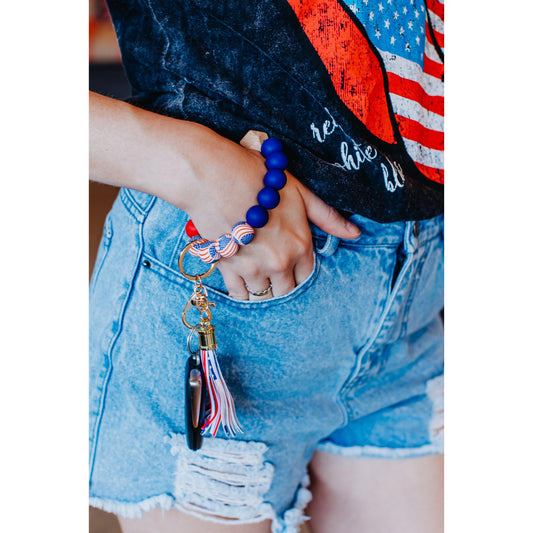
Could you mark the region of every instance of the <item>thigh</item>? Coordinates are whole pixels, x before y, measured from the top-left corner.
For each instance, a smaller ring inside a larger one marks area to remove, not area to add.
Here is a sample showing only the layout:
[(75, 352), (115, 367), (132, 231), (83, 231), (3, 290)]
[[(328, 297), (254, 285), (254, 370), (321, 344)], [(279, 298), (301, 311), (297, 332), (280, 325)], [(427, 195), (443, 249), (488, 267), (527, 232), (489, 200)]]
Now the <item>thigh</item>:
[(227, 524), (209, 522), (181, 512), (175, 509), (164, 511), (160, 509), (155, 509), (151, 511), (144, 513), (143, 517), (135, 519), (119, 517), (120, 525), (123, 533), (225, 533), (270, 533), (271, 529), (271, 520), (266, 520), (258, 523), (242, 524), (232, 524), (230, 519)]
[(358, 533), (443, 533), (443, 454), (404, 459), (358, 458), (348, 457), (321, 452), (316, 452), (311, 462), (311, 473), (313, 498), (307, 511), (313, 533), (333, 533), (339, 531)]

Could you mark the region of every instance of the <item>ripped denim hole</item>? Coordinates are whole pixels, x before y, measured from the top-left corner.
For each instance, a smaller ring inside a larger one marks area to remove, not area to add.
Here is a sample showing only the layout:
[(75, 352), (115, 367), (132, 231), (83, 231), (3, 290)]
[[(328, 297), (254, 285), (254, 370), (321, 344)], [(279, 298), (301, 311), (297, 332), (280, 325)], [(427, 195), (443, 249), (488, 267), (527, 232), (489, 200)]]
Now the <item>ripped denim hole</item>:
[(265, 502), (264, 498), (272, 483), (274, 468), (272, 464), (265, 462), (264, 457), (267, 447), (264, 443), (208, 438), (204, 440), (201, 450), (191, 451), (187, 446), (184, 434), (173, 434), (165, 440), (171, 447), (171, 452), (176, 458), (176, 473), (174, 491), (177, 506), (185, 512), (191, 513), (201, 518), (219, 522), (242, 522), (251, 523), (273, 518), (272, 506)]

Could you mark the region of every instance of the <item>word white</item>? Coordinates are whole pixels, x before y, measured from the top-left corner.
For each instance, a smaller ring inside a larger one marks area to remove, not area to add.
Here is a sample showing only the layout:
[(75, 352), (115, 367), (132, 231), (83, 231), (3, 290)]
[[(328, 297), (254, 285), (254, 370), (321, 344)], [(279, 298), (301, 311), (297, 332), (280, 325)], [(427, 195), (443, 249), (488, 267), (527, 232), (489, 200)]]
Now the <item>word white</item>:
[[(327, 137), (331, 135), (338, 128), (351, 142), (351, 148), (348, 142), (344, 141), (340, 142), (340, 152), (342, 163), (334, 163), (335, 166), (342, 168), (348, 171), (355, 170), (359, 170), (362, 164), (366, 162), (370, 162), (378, 156), (378, 151), (372, 145), (367, 145), (363, 147), (346, 134), (330, 114), (330, 120), (325, 120), (320, 128), (313, 123), (310, 126), (313, 137), (320, 143), (324, 143)], [(387, 162), (390, 166), (390, 173), (388, 166), (381, 162), (381, 168), (386, 190), (392, 193), (398, 188), (404, 187), (405, 181), (404, 174), (400, 166), (397, 162), (392, 162), (389, 158), (385, 156)], [(328, 114), (329, 110), (325, 109)]]
[(363, 150), (360, 145), (351, 139), (353, 152), (352, 154), (346, 141), (341, 142), (340, 148), (342, 161), (344, 163), (335, 163), (335, 165), (346, 170), (358, 170), (365, 161), (371, 162), (378, 154), (376, 149), (369, 145)]

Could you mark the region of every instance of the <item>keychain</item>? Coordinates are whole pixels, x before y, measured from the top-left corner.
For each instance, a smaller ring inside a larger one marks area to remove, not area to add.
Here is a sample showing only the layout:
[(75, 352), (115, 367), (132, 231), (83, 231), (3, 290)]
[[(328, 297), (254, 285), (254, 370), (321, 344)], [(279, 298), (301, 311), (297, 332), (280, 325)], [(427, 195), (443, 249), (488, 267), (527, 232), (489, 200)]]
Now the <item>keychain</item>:
[[(194, 282), (193, 292), (182, 314), (182, 320), (185, 326), (191, 330), (187, 341), (187, 345), (190, 355), (186, 364), (185, 402), (187, 438), (188, 445), (191, 450), (197, 450), (201, 447), (204, 434), (211, 433), (214, 438), (221, 426), (227, 436), (235, 437), (237, 432), (243, 432), (238, 421), (232, 397), (222, 375), (217, 358), (217, 346), (215, 336), (215, 328), (211, 323), (212, 314), (211, 309), (216, 304), (209, 301), (206, 287), (202, 284), (202, 280), (211, 274), (216, 267), (216, 263), (211, 264), (210, 268), (204, 273), (193, 276), (185, 272), (183, 266), (183, 260), (186, 254), (194, 243), (190, 242), (183, 249), (179, 258), (179, 269), (186, 278)], [(187, 320), (187, 312), (194, 307), (200, 314), (199, 322), (194, 325)], [(197, 334), (199, 349), (193, 351), (191, 344), (195, 333)]]
[[(178, 265), (185, 278), (194, 282), (194, 290), (182, 314), (182, 322), (191, 330), (187, 343), (190, 354), (186, 369), (186, 416), (187, 438), (189, 449), (196, 450), (201, 447), (203, 435), (210, 433), (215, 436), (221, 426), (228, 437), (235, 437), (237, 432), (242, 432), (235, 410), (234, 403), (219, 367), (216, 350), (215, 329), (211, 322), (212, 315), (211, 308), (216, 304), (208, 300), (207, 290), (201, 281), (213, 272), (221, 258), (228, 258), (236, 254), (240, 246), (248, 245), (255, 237), (255, 228), (263, 227), (269, 220), (268, 210), (274, 209), (279, 203), (280, 199), (279, 191), (285, 186), (287, 179), (284, 171), (287, 167), (288, 161), (280, 141), (262, 132), (251, 130), (240, 141), (241, 146), (259, 151), (265, 158), (266, 172), (263, 181), (264, 187), (257, 195), (258, 204), (248, 209), (245, 220), (234, 225), (230, 233), (222, 235), (215, 241), (210, 241), (201, 237), (192, 220), (188, 221), (185, 228), (187, 235), (193, 240), (186, 245), (180, 254)], [(191, 275), (184, 272), (183, 261), (188, 251), (194, 256), (209, 264), (209, 269), (202, 274)], [(187, 315), (192, 306), (200, 313), (200, 321), (194, 325), (188, 322)], [(198, 337), (199, 350), (191, 350), (191, 342), (195, 332)], [(271, 290), (271, 284), (266, 291), (251, 294), (262, 295)]]

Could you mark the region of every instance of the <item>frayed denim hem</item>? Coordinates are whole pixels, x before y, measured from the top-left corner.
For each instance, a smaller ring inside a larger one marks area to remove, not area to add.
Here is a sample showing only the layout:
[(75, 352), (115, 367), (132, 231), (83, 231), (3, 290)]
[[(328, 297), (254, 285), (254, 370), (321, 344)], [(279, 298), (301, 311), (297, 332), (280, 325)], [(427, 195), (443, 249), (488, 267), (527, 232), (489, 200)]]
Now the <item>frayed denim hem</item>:
[(268, 519), (272, 520), (271, 533), (298, 533), (301, 523), (309, 519), (303, 511), (311, 499), (311, 493), (308, 489), (310, 477), (306, 474), (296, 494), (295, 503), (293, 507), (285, 511), (282, 516), (277, 516), (270, 504), (265, 503), (263, 509), (266, 513), (253, 519), (228, 520), (203, 514), (178, 504), (173, 497), (167, 494), (158, 495), (139, 502), (124, 502), (94, 497), (89, 498), (90, 506), (127, 518), (142, 518), (144, 512), (148, 512), (158, 507), (163, 511), (174, 509), (206, 521), (225, 524), (235, 524), (256, 523)]
[(441, 440), (418, 447), (406, 448), (392, 448), (372, 446), (356, 446), (346, 447), (333, 444), (329, 442), (318, 445), (316, 449), (320, 451), (348, 457), (377, 458), (394, 459), (419, 457), (427, 455), (442, 454), (444, 451), (443, 440)]
[(304, 513), (304, 510), (312, 498), (312, 494), (308, 488), (311, 480), (307, 474), (304, 477), (296, 494), (295, 502), (294, 506), (286, 511), (281, 518), (274, 518), (272, 525), (272, 533), (299, 533), (299, 528), (301, 523), (309, 519)]
[(121, 516), (125, 518), (142, 518), (144, 512), (148, 512), (159, 506), (162, 510), (167, 510), (175, 506), (173, 497), (167, 494), (161, 494), (136, 503), (128, 502), (124, 502), (95, 497), (89, 497), (89, 505), (107, 512)]

